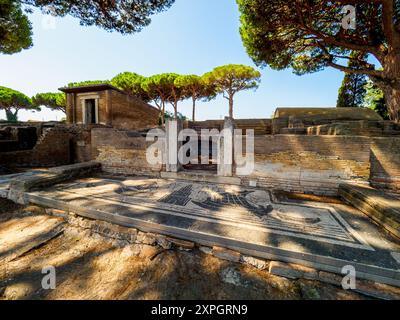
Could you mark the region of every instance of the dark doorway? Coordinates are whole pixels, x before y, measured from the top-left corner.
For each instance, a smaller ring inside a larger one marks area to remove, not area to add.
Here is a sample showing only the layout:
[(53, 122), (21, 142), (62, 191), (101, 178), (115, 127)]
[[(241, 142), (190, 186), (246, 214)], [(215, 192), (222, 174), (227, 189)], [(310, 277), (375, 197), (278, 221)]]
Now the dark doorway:
[(86, 99), (85, 101), (86, 119), (86, 123), (89, 124), (95, 124), (97, 123), (96, 118), (96, 103), (95, 99)]
[[(216, 146), (213, 142), (211, 137), (206, 138), (208, 139), (199, 139), (198, 144), (198, 164), (189, 164), (182, 166), (186, 170), (192, 170), (211, 171), (216, 172), (217, 170), (217, 154), (212, 150), (216, 151)], [(202, 142), (205, 146), (207, 143), (209, 147), (207, 151), (202, 148)], [(209, 159), (205, 161), (204, 162), (205, 159)], [(213, 148), (214, 145), (214, 150)]]

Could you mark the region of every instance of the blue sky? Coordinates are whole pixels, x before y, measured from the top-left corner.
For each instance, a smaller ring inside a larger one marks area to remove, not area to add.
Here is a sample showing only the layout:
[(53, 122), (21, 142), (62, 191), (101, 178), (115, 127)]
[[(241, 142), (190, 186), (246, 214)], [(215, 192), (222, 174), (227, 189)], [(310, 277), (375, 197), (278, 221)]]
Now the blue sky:
[[(30, 96), (36, 93), (53, 91), (67, 83), (86, 80), (108, 79), (122, 71), (133, 71), (146, 76), (158, 73), (167, 72), (202, 74), (217, 66), (232, 63), (254, 65), (244, 49), (239, 33), (239, 13), (235, 0), (177, 0), (171, 9), (152, 17), (152, 23), (140, 33), (124, 36), (117, 33), (109, 33), (96, 27), (81, 27), (77, 19), (69, 17), (55, 19), (55, 25), (50, 18), (37, 12), (29, 16), (33, 24), (34, 40), (34, 48), (12, 55), (0, 55), (0, 85), (19, 90)], [(277, 106), (335, 106), (338, 89), (343, 77), (341, 72), (331, 69), (311, 75), (299, 76), (292, 74), (291, 70), (275, 71), (268, 68), (262, 70), (262, 83), (257, 91), (246, 91), (238, 94), (235, 100), (234, 113), (236, 118), (269, 118)], [(227, 101), (221, 97), (208, 103), (199, 103), (197, 114), (198, 120), (211, 119), (220, 119), (228, 113)], [(20, 113), (20, 120), (59, 120), (64, 114), (45, 110), (34, 113), (24, 111)], [(179, 111), (190, 117), (192, 104), (188, 101), (180, 104)], [(0, 111), (0, 118), (5, 118), (4, 113)]]

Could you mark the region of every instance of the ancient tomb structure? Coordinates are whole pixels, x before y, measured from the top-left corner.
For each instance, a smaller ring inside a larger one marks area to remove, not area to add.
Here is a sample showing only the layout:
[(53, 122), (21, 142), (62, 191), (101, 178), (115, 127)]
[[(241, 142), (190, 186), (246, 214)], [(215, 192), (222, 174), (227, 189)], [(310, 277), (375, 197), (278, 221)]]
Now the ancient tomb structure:
[(120, 129), (139, 130), (158, 126), (159, 111), (154, 107), (133, 96), (129, 95), (109, 84), (99, 84), (96, 85), (60, 88), (59, 90), (66, 93), (67, 107), (66, 111), (68, 124), (92, 125), (105, 125)]

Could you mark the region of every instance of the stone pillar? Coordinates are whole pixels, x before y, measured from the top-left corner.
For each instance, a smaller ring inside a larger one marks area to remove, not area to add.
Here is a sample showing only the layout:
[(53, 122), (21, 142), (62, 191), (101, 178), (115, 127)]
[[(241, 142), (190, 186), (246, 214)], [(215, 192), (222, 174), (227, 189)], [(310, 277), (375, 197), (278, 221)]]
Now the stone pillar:
[(74, 122), (74, 115), (73, 117), (74, 109), (74, 95), (70, 93), (68, 94), (66, 94), (66, 118), (67, 124), (73, 124)]
[(220, 135), (218, 143), (218, 176), (222, 176), (229, 177), (233, 176), (234, 158), (233, 156), (234, 152), (234, 123), (233, 118), (225, 117), (224, 124), (224, 128)]
[(111, 90), (106, 90), (105, 94), (106, 98), (105, 96), (106, 104), (105, 102), (106, 115), (105, 124), (111, 126), (112, 124), (112, 103), (111, 94)]
[(183, 143), (178, 141), (178, 135), (182, 128), (182, 120), (168, 119), (167, 118), (165, 126), (166, 130), (165, 148), (166, 170), (168, 172), (176, 172), (180, 171), (182, 166), (179, 162), (178, 157), (178, 152)]

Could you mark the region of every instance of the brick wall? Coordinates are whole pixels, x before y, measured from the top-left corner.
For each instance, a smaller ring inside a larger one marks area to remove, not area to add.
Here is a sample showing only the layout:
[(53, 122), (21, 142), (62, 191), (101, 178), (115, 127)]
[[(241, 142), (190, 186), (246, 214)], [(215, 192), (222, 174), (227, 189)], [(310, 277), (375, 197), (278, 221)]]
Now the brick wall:
[(159, 111), (141, 100), (131, 96), (121, 93), (121, 92), (112, 90), (111, 92), (112, 112), (112, 126), (119, 129), (134, 130), (141, 130), (158, 126), (159, 116)]
[(371, 183), (374, 187), (388, 189), (395, 192), (400, 193), (400, 137), (383, 137), (381, 138), (373, 138), (371, 146), (371, 175), (370, 179)]
[[(257, 135), (264, 135), (272, 133), (272, 119), (235, 119), (234, 124), (235, 122), (235, 128), (240, 129), (244, 131), (248, 129), (253, 129), (256, 136)], [(224, 126), (224, 120), (207, 120), (205, 121), (197, 121), (195, 122), (189, 121), (184, 127), (192, 128), (197, 130), (202, 129), (214, 129), (222, 130)]]
[(47, 167), (63, 165), (70, 163), (70, 148), (69, 139), (70, 135), (67, 128), (61, 127), (56, 127), (45, 130), (32, 150), (10, 152), (0, 153), (0, 164), (5, 166), (34, 167)]
[(147, 142), (145, 137), (133, 131), (121, 131), (116, 129), (106, 128), (92, 129), (92, 140), (93, 154), (97, 154), (96, 160), (102, 164), (102, 170), (105, 172), (115, 174), (138, 174), (142, 173), (146, 174), (157, 175), (162, 169), (162, 165), (150, 165), (146, 159), (146, 151), (151, 142)]
[(255, 171), (250, 177), (241, 177), (244, 184), (248, 184), (250, 180), (257, 181), (259, 186), (280, 189), (288, 191), (332, 195), (336, 195), (339, 183), (346, 181), (354, 181), (367, 182), (370, 174), (370, 139), (362, 137), (319, 136), (274, 135), (276, 136), (255, 136)]

